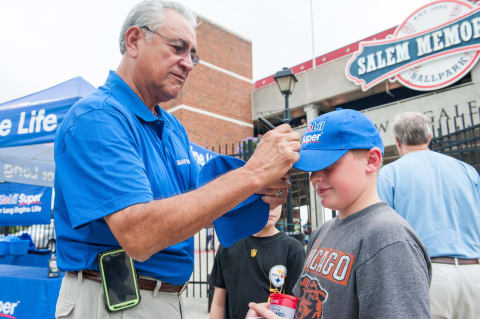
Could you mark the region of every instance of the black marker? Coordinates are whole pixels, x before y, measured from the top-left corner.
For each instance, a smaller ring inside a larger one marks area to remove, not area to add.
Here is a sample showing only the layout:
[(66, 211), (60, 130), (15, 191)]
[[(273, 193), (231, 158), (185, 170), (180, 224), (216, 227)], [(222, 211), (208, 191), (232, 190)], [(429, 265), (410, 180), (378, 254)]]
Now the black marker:
[(276, 129), (275, 128), (275, 126), (267, 120), (265, 118), (261, 117), (259, 117), (258, 120), (270, 130)]

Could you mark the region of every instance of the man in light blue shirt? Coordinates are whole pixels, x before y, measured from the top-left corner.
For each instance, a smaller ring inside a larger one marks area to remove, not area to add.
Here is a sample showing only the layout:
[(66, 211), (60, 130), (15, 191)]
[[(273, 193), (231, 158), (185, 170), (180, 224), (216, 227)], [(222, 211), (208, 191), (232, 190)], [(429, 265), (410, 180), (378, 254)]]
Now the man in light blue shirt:
[(397, 149), (401, 158), (381, 169), (378, 180), (378, 191), (380, 198), (393, 208), (410, 223), (427, 248), (431, 258), (433, 270), (433, 277), (430, 291), (432, 318), (477, 318), (480, 311), (480, 267), (479, 263), (480, 251), (480, 176), (473, 167), (452, 157), (428, 150), (428, 146), (432, 138), (431, 123), (425, 115), (414, 112), (408, 112), (396, 116), (392, 125)]

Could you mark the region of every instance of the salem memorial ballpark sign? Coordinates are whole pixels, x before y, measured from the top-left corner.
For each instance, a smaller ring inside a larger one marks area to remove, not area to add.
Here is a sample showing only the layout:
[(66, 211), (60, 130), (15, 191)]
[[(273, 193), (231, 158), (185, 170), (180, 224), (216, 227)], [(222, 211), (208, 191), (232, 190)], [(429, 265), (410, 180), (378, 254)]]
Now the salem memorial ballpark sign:
[(474, 67), (480, 56), (480, 7), (461, 0), (439, 0), (430, 3), (420, 8), (413, 13), (400, 25), (396, 29), (393, 35), (383, 40), (365, 41), (360, 43), (359, 48), (346, 65), (346, 77), (355, 83), (361, 85), (363, 92), (384, 80), (398, 81), (403, 85), (412, 89), (426, 91), (445, 87), (459, 80)]

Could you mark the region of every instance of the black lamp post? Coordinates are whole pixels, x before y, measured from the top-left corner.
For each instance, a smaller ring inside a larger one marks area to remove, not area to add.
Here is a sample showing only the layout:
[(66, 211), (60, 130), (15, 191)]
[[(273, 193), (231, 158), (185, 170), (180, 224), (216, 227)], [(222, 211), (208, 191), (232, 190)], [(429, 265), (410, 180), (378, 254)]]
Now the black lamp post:
[(278, 86), (280, 91), (285, 97), (285, 107), (284, 111), (283, 122), (288, 124), (290, 121), (290, 112), (288, 102), (289, 95), (291, 95), (294, 89), (295, 84), (298, 80), (289, 68), (284, 67), (281, 71), (279, 71), (275, 74), (274, 78)]
[[(290, 121), (290, 113), (288, 101), (289, 95), (291, 95), (294, 89), (295, 84), (298, 80), (289, 68), (284, 67), (281, 71), (276, 72), (274, 78), (278, 86), (280, 91), (285, 97), (285, 107), (283, 115), (283, 122), (288, 124)], [(293, 225), (292, 202), (292, 194), (290, 189), (287, 198), (287, 231), (291, 234), (293, 231)]]

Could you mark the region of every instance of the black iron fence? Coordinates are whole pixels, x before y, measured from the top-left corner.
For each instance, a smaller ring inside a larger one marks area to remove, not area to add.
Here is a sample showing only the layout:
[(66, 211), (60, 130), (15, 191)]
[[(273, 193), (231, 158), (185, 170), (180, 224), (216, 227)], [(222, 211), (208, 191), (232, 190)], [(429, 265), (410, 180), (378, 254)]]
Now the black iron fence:
[(466, 127), (465, 121), (454, 121), (452, 126), (449, 121), (443, 122), (439, 122), (433, 126), (433, 131), (434, 137), (430, 144), (430, 148), (433, 150), (456, 158), (471, 165), (480, 173), (480, 124)]
[(0, 238), (8, 235), (19, 236), (23, 234), (28, 234), (32, 240), (34, 244), (36, 249), (46, 249), (50, 250), (54, 249), (55, 245), (55, 233), (54, 229), (53, 224), (40, 224), (42, 225), (20, 226), (0, 226)]

